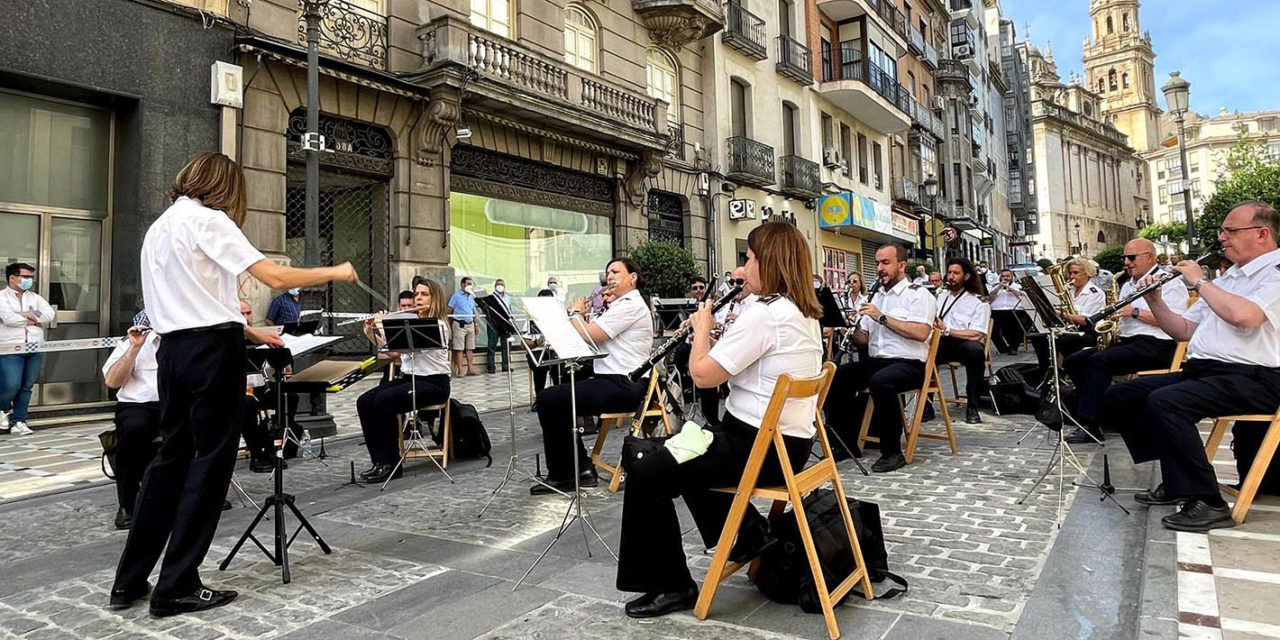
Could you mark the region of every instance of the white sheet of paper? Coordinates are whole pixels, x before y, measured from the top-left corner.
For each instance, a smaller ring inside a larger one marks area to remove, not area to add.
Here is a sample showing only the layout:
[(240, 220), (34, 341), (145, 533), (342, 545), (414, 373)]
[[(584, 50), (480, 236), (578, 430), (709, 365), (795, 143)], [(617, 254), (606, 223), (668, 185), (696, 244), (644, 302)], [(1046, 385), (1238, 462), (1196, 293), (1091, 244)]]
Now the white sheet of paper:
[(520, 299), (531, 321), (537, 325), (546, 342), (560, 358), (567, 359), (589, 357), (596, 353), (577, 331), (571, 323), (561, 303), (553, 297), (526, 297)]
[[(347, 336), (318, 336), (311, 334), (296, 336), (286, 334), (280, 336), (286, 348), (290, 350), (295, 357), (302, 355), (329, 344), (346, 339)], [(260, 345), (259, 348), (267, 348), (266, 345)]]

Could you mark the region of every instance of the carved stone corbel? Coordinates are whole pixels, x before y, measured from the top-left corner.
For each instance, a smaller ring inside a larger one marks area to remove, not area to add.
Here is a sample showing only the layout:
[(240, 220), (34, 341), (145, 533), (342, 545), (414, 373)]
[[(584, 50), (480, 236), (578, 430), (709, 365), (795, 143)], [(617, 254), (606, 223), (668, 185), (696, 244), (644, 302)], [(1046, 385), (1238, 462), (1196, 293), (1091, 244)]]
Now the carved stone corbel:
[(647, 190), (645, 180), (658, 176), (662, 169), (663, 157), (662, 152), (652, 151), (644, 151), (641, 156), (630, 168), (624, 179), (624, 184), (628, 195), (633, 202), (642, 201)]
[(420, 164), (429, 165), (433, 163), (450, 136), (455, 134), (455, 127), (459, 120), (461, 107), (458, 90), (446, 87), (432, 91), (419, 127), (416, 159)]

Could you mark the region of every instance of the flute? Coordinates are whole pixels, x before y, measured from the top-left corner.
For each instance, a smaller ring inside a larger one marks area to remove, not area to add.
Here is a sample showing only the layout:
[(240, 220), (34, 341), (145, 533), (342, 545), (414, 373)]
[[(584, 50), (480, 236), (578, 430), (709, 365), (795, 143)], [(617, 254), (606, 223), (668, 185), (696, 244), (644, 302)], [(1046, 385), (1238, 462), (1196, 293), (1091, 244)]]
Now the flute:
[(417, 312), (428, 308), (432, 305), (427, 304), (416, 306), (409, 309), (401, 310), (372, 313), (335, 324), (334, 326), (338, 327), (361, 323), (374, 318), (384, 313), (398, 313)]

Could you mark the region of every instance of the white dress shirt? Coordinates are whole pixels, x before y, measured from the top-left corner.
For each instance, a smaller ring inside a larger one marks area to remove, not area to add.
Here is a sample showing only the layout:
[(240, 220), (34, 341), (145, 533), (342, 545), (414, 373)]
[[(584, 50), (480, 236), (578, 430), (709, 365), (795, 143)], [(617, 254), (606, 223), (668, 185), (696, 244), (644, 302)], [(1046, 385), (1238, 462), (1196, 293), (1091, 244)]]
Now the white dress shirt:
[[(0, 343), (5, 345), (42, 342), (44, 338), (44, 327), (54, 320), (54, 310), (41, 296), (32, 291), (16, 291), (7, 285), (0, 289)], [(30, 325), (27, 318), (21, 315), (24, 311), (32, 313), (38, 318), (38, 324)]]
[[(936, 316), (936, 302), (929, 290), (924, 287), (910, 283), (904, 278), (887, 290), (881, 288), (871, 300), (878, 309), (894, 320), (923, 323), (931, 326)], [(865, 315), (860, 321), (860, 327), (868, 332), (868, 348), (870, 357), (883, 358), (912, 359), (924, 362), (928, 354), (929, 346), (927, 340), (922, 342), (909, 339), (874, 321)]]
[(755, 294), (749, 294), (741, 300), (734, 300), (716, 312), (714, 318), (717, 324), (725, 324), (730, 315), (740, 318), (747, 308), (760, 298)]
[[(419, 349), (400, 353), (400, 369), (403, 374), (408, 375), (426, 376), (433, 375), (451, 375), (451, 369), (448, 349)], [(422, 318), (417, 312), (394, 312), (384, 316), (384, 320), (391, 319)], [(449, 345), (451, 328), (449, 322), (441, 321), (438, 325), (441, 329), (444, 345)]]
[(838, 299), (844, 312), (849, 313), (856, 312), (861, 306), (867, 302), (867, 297), (865, 293), (860, 293), (851, 297), (847, 291), (840, 295)]
[[(1124, 338), (1145, 335), (1164, 340), (1173, 340), (1168, 334), (1155, 325), (1144, 322), (1126, 314), (1119, 319), (1117, 327), (1117, 335)], [(1181, 279), (1175, 279), (1161, 287), (1161, 297), (1169, 308), (1180, 315), (1184, 314), (1188, 306), (1189, 295)], [(1165, 273), (1159, 266), (1153, 266), (1151, 270), (1137, 278), (1130, 278), (1119, 290), (1119, 297), (1123, 298), (1133, 293), (1136, 289), (1136, 283), (1146, 277)], [(1132, 308), (1149, 311), (1150, 307), (1145, 298), (1139, 298), (1130, 304)]]
[[(135, 358), (130, 376), (117, 392), (117, 401), (121, 403), (159, 402), (157, 375), (158, 366), (156, 356), (160, 335), (153, 330), (145, 335), (144, 340)], [(130, 345), (126, 339), (118, 344), (106, 361), (101, 371), (105, 377), (109, 370), (124, 357)]]
[(607, 309), (592, 322), (610, 338), (596, 347), (608, 356), (594, 362), (594, 369), (597, 374), (612, 375), (625, 375), (639, 367), (647, 360), (653, 344), (652, 321), (651, 311), (645, 304), (638, 290), (633, 289), (610, 303)]
[(1076, 313), (1087, 317), (1101, 311), (1106, 305), (1106, 295), (1104, 291), (1092, 283), (1087, 283), (1078, 293), (1073, 284), (1067, 284), (1068, 289), (1072, 296)]
[(243, 233), (224, 212), (205, 207), (197, 200), (181, 196), (148, 228), (141, 251), (141, 273), (145, 305), (153, 330), (163, 335), (174, 331), (231, 323), (244, 324), (246, 320), (240, 315), (237, 293), (237, 276), (265, 257), (245, 237)]
[(944, 289), (937, 295), (937, 309), (938, 319), (942, 320), (944, 327), (950, 330), (969, 330), (976, 331), (985, 336), (988, 331), (991, 312), (991, 305), (984, 301), (978, 296), (964, 290), (955, 296), (950, 290)]
[(1280, 248), (1252, 259), (1243, 268), (1235, 264), (1210, 285), (1247, 299), (1260, 307), (1266, 315), (1263, 323), (1256, 329), (1243, 329), (1235, 327), (1223, 320), (1201, 299), (1189, 308), (1184, 317), (1197, 325), (1188, 347), (1188, 359), (1205, 359), (1270, 367), (1280, 367)]
[(1015, 310), (1026, 296), (1022, 292), (1022, 286), (1015, 282), (1007, 285), (1003, 285), (995, 295), (991, 302), (991, 310), (998, 311)]
[[(776, 296), (762, 300), (749, 306), (710, 351), (708, 355), (730, 374), (726, 411), (741, 420), (758, 428), (761, 424), (778, 378), (783, 372), (798, 377), (814, 377), (821, 369), (823, 350), (821, 328), (817, 319), (804, 317), (792, 301), (784, 297)], [(816, 398), (787, 400), (779, 419), (779, 429), (785, 435), (806, 438), (815, 436)]]

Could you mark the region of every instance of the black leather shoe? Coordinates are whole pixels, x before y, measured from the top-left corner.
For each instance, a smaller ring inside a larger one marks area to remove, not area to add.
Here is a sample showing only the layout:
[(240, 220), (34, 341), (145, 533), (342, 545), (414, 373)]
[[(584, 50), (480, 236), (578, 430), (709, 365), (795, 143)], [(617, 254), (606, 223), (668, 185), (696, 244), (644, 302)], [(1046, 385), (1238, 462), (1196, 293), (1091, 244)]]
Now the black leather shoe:
[(905, 456), (901, 453), (895, 453), (891, 454), (883, 455), (872, 465), (872, 471), (879, 473), (885, 473), (897, 470), (906, 465)]
[(1135, 494), (1134, 498), (1137, 503), (1150, 506), (1169, 505), (1175, 505), (1183, 502), (1185, 498), (1176, 497), (1168, 495), (1163, 484), (1162, 482), (1156, 488), (1150, 491), (1139, 492)]
[(150, 583), (145, 582), (137, 587), (113, 587), (111, 591), (109, 608), (117, 610), (125, 609), (130, 607), (150, 593), (151, 586)]
[(255, 458), (250, 460), (249, 468), (252, 473), (270, 473), (274, 471), (274, 465), (272, 460), (268, 459), (263, 460)]
[(928, 422), (933, 420), (937, 417), (931, 401), (925, 405), (924, 410), (922, 416), (922, 422)]
[(202, 587), (190, 594), (178, 597), (152, 597), (150, 605), (150, 616), (158, 618), (167, 617), (187, 613), (191, 613), (223, 606), (234, 600), (238, 595), (237, 591), (227, 590), (213, 590)]
[(394, 465), (378, 465), (374, 470), (374, 472), (365, 478), (366, 482), (373, 484), (385, 482), (389, 478), (393, 479), (402, 477), (403, 473), (403, 466), (398, 467)]
[(371, 464), (373, 465), (369, 468), (361, 472), (357, 475), (362, 479), (367, 479), (371, 475), (375, 473), (381, 465), (375, 464)]
[(629, 602), (625, 606), (626, 615), (633, 618), (648, 618), (661, 616), (671, 613), (690, 609), (694, 607), (698, 594), (697, 587), (690, 587), (685, 590), (676, 592), (653, 594), (647, 594)]
[(1166, 528), (1177, 531), (1202, 532), (1214, 529), (1234, 527), (1236, 524), (1232, 517), (1230, 506), (1225, 504), (1221, 506), (1213, 506), (1198, 498), (1193, 498), (1186, 501), (1178, 512), (1164, 517), (1161, 521)]
[(1100, 441), (1105, 441), (1105, 437), (1101, 431), (1087, 428), (1088, 427), (1078, 427), (1064, 437), (1064, 441), (1069, 444), (1096, 444)]
[(965, 422), (969, 424), (978, 424), (982, 422), (978, 409), (970, 404), (966, 409), (966, 413)]
[(728, 560), (733, 563), (743, 563), (758, 557), (765, 549), (773, 544), (777, 540), (769, 534), (768, 520), (762, 517), (753, 519), (739, 530), (738, 535), (731, 549)]
[[(530, 495), (544, 495), (553, 494), (557, 492), (573, 493), (575, 488), (572, 480), (553, 480), (548, 478), (542, 483), (536, 483), (530, 487)], [(598, 474), (594, 467), (590, 467), (579, 475), (579, 485), (584, 488), (598, 487), (599, 481)]]
[(132, 516), (123, 507), (119, 507), (115, 518), (114, 525), (117, 530), (126, 530), (130, 528), (132, 524)]

